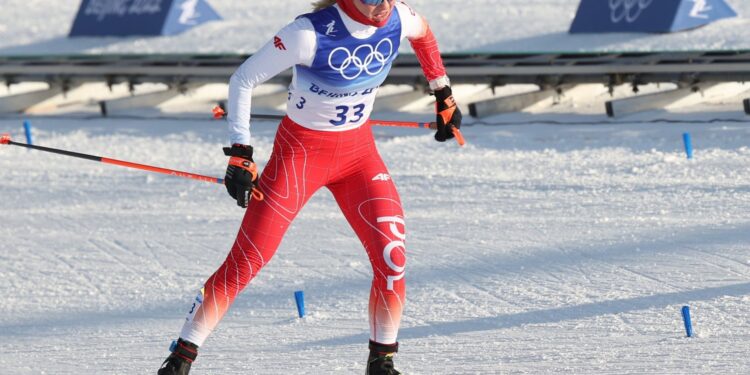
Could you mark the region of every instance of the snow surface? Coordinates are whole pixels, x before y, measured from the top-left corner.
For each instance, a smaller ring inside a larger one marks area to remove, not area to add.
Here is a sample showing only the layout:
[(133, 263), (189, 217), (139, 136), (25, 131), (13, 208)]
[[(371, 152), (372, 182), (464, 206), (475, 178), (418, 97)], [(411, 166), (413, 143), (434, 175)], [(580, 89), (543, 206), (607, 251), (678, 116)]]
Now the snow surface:
[[(750, 126), (738, 103), (747, 87), (723, 84), (671, 107), (612, 120), (603, 115), (603, 101), (610, 98), (602, 86), (581, 86), (555, 102), (548, 100), (520, 113), (496, 116), (464, 126), (468, 147), (435, 143), (430, 133), (419, 129), (374, 128), (380, 150), (400, 190), (408, 226), (407, 302), (396, 365), (408, 374), (750, 374), (750, 217)], [(155, 374), (199, 287), (224, 259), (243, 216), (222, 186), (155, 174), (9, 146), (0, 146), (0, 353), (0, 374)], [(243, 293), (202, 349), (193, 374), (361, 374), (365, 367), (370, 269), (367, 257), (329, 194), (323, 190), (310, 201), (291, 227), (276, 256)], [(33, 116), (0, 116), (0, 133), (9, 132), (15, 141), (24, 141), (22, 120), (30, 119), (37, 144), (221, 177), (226, 161), (219, 148), (226, 143), (226, 128), (206, 115), (213, 92), (173, 100), (155, 110), (109, 119), (98, 118), (90, 89), (43, 105)], [(93, 47), (91, 40), (62, 40), (76, 3), (5, 0), (0, 20), (0, 53), (107, 52), (191, 51), (215, 28), (214, 36), (235, 33), (215, 45), (251, 50), (268, 37), (242, 26), (259, 22), (272, 30), (306, 7), (275, 2), (213, 1), (229, 24), (213, 23), (174, 38), (115, 40)], [(441, 42), (455, 50), (526, 39), (526, 48), (546, 50), (549, 33), (560, 35), (563, 24), (524, 22), (524, 17), (555, 18), (576, 1), (477, 1), (470, 13), (496, 8), (505, 21), (435, 27)], [(707, 35), (720, 27), (748, 22), (737, 18), (687, 33), (650, 37), (619, 35), (618, 43), (634, 46), (645, 40), (670, 40), (675, 49), (693, 49), (708, 45), (744, 49), (742, 33)], [(275, 128), (273, 122), (255, 121), (252, 130), (258, 163), (268, 160)], [(412, 2), (432, 19), (470, 16), (449, 10), (456, 1)], [(379, 112), (378, 116), (426, 120), (430, 112), (428, 98), (402, 114)], [(686, 339), (680, 315), (683, 304), (691, 307), (696, 338)], [(297, 319), (293, 291), (304, 289), (309, 317)], [(691, 133), (696, 151), (693, 161), (684, 157), (682, 133)], [(456, 91), (459, 102), (478, 88), (461, 86)], [(741, 14), (746, 2), (729, 1)], [(474, 36), (483, 26), (496, 32)]]
[[(397, 363), (407, 374), (481, 374), (530, 373), (621, 374), (748, 373), (750, 361), (745, 354), (750, 336), (750, 253), (748, 247), (750, 196), (750, 129), (744, 124), (719, 122), (697, 124), (521, 125), (467, 127), (468, 146), (439, 145), (419, 130), (376, 129), (379, 147), (403, 196), (409, 230), (408, 302), (400, 336), (402, 347)], [(0, 159), (1, 276), (4, 313), (0, 317), (3, 374), (152, 373), (164, 357), (169, 340), (176, 335), (197, 288), (222, 261), (231, 244), (242, 215), (221, 186), (136, 171), (6, 146)], [(327, 191), (315, 196), (293, 225), (275, 258), (242, 295), (201, 351), (194, 373), (296, 374), (323, 371), (345, 374), (362, 372), (367, 337), (366, 306), (370, 273), (367, 258)], [(225, 132), (213, 122), (193, 120), (91, 120), (40, 118), (34, 120), (36, 140), (40, 144), (212, 175), (221, 174), (225, 161), (218, 151)], [(270, 123), (256, 123), (255, 144), (261, 165), (267, 160), (275, 127)], [(691, 305), (697, 338), (685, 339), (679, 310), (685, 304)], [(690, 131), (697, 147), (694, 161), (686, 160), (680, 146), (682, 131)], [(296, 319), (293, 291), (305, 290), (309, 318)], [(0, 128), (23, 140), (19, 120), (0, 120)]]

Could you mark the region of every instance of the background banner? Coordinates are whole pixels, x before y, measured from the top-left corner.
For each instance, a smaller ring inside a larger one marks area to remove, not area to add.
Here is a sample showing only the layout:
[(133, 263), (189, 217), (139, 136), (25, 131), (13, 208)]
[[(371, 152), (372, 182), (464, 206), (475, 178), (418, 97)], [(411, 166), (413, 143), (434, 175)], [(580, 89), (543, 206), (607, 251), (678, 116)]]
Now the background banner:
[(684, 30), (699, 27), (723, 18), (733, 17), (737, 15), (724, 0), (582, 0), (570, 29), (570, 33), (627, 32), (639, 32), (664, 33)]
[(222, 19), (205, 0), (83, 0), (69, 35), (71, 37), (84, 36), (147, 36), (173, 35), (205, 22)]

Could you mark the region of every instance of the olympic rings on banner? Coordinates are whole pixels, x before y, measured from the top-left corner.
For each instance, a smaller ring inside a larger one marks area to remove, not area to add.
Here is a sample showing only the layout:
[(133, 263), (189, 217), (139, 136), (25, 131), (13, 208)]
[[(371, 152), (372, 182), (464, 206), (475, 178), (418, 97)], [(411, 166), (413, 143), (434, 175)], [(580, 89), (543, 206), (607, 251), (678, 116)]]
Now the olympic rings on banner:
[(624, 20), (629, 23), (635, 22), (646, 8), (648, 8), (653, 2), (653, 0), (609, 0), (609, 6), (611, 10), (611, 21), (614, 23), (618, 23)]

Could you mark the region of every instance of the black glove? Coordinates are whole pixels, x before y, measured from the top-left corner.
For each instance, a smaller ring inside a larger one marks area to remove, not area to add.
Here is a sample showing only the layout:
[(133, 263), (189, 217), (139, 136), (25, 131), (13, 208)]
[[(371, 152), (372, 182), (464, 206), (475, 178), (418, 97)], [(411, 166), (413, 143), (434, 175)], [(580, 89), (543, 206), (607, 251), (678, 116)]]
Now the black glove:
[(246, 145), (234, 144), (231, 148), (227, 147), (223, 148), (224, 154), (230, 157), (226, 171), (224, 183), (230, 196), (235, 199), (240, 207), (246, 208), (252, 195), (257, 199), (262, 200), (262, 195), (257, 188), (258, 175), (257, 171), (257, 167), (252, 158), (253, 150), (252, 146)]
[(452, 95), (452, 89), (448, 86), (446, 86), (441, 89), (435, 90), (434, 94), (436, 98), (436, 117), (437, 131), (435, 135), (435, 139), (440, 142), (444, 142), (448, 139), (454, 138), (453, 127), (460, 129), (462, 117), (461, 113)]

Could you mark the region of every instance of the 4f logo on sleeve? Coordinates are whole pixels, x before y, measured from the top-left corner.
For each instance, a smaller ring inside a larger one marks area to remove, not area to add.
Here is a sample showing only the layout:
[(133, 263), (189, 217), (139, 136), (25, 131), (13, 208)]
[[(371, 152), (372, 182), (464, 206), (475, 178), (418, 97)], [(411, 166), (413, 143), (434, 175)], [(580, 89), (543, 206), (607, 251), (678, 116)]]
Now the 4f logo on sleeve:
[(384, 173), (379, 173), (381, 174), (378, 174), (372, 178), (372, 181), (382, 181), (386, 182), (390, 180), (391, 178), (392, 177), (388, 174)]
[(277, 36), (275, 36), (274, 39), (274, 45), (277, 49), (282, 50), (286, 50), (286, 48), (284, 44), (283, 43), (281, 38)]

